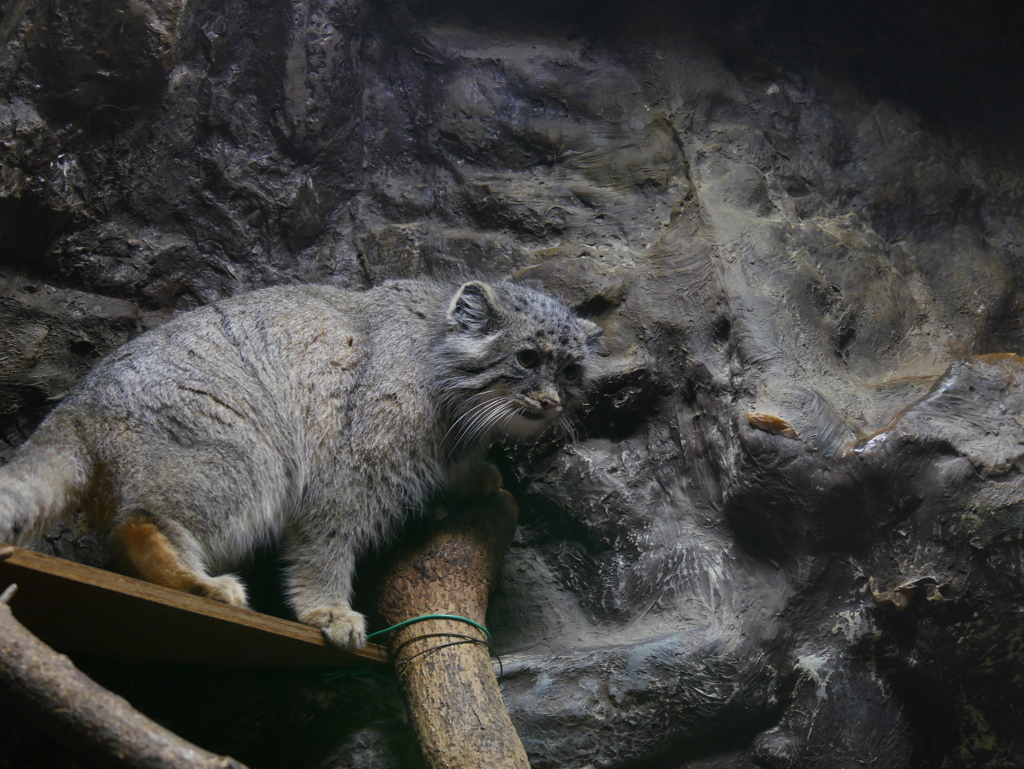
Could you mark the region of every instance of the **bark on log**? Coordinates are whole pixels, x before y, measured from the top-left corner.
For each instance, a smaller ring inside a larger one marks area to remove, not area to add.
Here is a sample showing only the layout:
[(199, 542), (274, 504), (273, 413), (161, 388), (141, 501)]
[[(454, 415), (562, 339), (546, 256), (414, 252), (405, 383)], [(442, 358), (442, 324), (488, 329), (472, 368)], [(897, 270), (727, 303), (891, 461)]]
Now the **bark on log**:
[[(502, 700), (487, 646), (470, 640), (485, 642), (485, 634), (467, 623), (449, 620), (427, 620), (394, 631), (389, 639), (391, 657), (408, 702), (410, 713), (428, 766), (432, 769), (528, 769), (527, 756)], [(389, 626), (424, 614), (455, 614), (484, 624), (488, 599), (506, 548), (515, 530), (518, 507), (510, 494), (501, 491), (462, 506), (423, 543), (399, 556), (390, 568), (380, 592), (378, 609)]]
[(188, 742), (136, 711), (128, 702), (97, 684), (77, 669), (66, 656), (59, 654), (38, 639), (15, 619), (7, 602), (14, 591), (9, 588), (0, 599), (0, 684), (15, 694), (49, 724), (51, 733), (73, 750), (82, 754), (100, 766), (123, 767), (134, 769), (245, 769), (244, 765), (232, 758), (213, 754)]

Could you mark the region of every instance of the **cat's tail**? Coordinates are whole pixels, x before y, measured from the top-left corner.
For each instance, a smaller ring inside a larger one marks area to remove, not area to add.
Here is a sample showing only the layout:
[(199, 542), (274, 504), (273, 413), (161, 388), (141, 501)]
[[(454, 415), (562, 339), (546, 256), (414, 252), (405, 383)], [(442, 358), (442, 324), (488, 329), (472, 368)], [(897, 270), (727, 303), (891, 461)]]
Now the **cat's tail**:
[(27, 442), (21, 446), (10, 462), (0, 468), (0, 542), (21, 545), (40, 537), (53, 522), (76, 508), (89, 486), (93, 464), (89, 451), (74, 425), (62, 414), (55, 412), (41, 425)]

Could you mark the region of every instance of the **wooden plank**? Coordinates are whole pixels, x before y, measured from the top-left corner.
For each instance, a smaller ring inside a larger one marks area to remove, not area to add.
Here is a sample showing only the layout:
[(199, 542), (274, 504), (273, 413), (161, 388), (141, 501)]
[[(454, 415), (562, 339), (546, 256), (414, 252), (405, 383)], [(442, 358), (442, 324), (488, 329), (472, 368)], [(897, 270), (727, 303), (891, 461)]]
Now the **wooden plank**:
[(13, 548), (12, 554), (0, 562), (0, 590), (15, 582), (19, 588), (10, 605), (16, 618), (46, 643), (62, 653), (149, 661), (239, 666), (334, 666), (387, 662), (386, 649), (373, 643), (356, 650), (340, 650), (328, 644), (317, 629), (298, 623), (273, 617), (25, 549)]

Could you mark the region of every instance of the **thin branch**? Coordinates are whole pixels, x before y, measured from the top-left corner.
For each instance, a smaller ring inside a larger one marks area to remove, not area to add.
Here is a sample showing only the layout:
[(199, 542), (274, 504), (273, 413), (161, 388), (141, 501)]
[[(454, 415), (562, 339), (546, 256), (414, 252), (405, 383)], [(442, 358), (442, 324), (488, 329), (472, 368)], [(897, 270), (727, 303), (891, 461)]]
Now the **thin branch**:
[(39, 716), (50, 732), (74, 751), (86, 756), (98, 765), (131, 769), (245, 769), (244, 765), (232, 758), (210, 753), (184, 740), (135, 710), (122, 698), (101, 687), (76, 668), (66, 656), (59, 654), (36, 637), (15, 619), (8, 603), (16, 588), (13, 584), (0, 595), (0, 686), (10, 692)]

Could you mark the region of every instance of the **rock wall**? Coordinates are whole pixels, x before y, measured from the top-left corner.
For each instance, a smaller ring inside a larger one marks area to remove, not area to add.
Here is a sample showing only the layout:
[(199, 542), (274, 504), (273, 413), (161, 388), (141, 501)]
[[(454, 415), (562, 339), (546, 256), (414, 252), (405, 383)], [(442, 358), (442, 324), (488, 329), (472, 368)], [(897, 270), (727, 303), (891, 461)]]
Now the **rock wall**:
[[(953, 3), (668, 2), (271, 0), (11, 0), (0, 14), (0, 437), (12, 448), (91, 363), (124, 340), (182, 310), (258, 286), (308, 280), (361, 288), (391, 277), (443, 273), (512, 275), (560, 295), (604, 326), (608, 355), (575, 444), (507, 448), (497, 456), (524, 513), (488, 618), (504, 663), (503, 693), (535, 768), (1015, 767), (1022, 764), (1024, 376), (1021, 273), (1024, 248), (1021, 11), (1009, 2)], [(185, 736), (263, 767), (415, 767), (417, 753), (394, 688), (364, 675), (330, 683), (312, 675), (135, 669), (95, 662), (91, 671)], [(11, 766), (52, 765), (51, 741), (9, 713)], [(73, 527), (55, 533), (48, 546), (70, 557), (98, 557), (96, 538)]]

